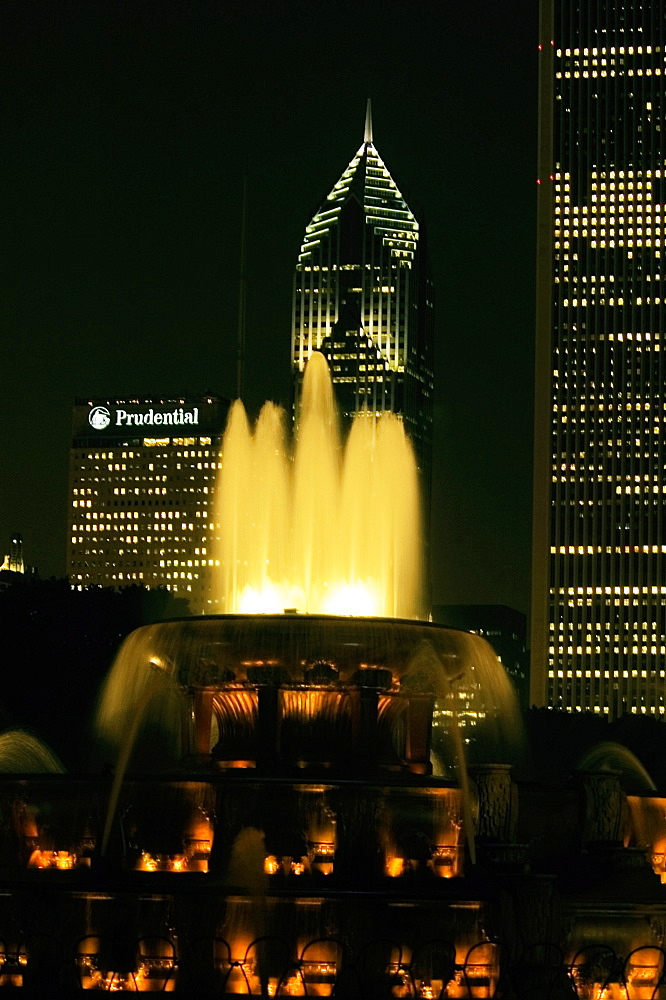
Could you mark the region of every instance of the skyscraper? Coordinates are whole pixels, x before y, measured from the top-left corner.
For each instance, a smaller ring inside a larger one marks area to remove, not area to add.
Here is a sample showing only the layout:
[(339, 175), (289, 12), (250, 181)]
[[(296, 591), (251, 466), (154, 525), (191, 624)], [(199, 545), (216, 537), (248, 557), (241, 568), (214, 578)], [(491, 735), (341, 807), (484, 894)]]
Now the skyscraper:
[(363, 142), (348, 165), (307, 226), (295, 272), (293, 294), (292, 347), (295, 398), (297, 407), (303, 370), (312, 350), (322, 350), (329, 362), (339, 404), (346, 416), (365, 408), (374, 413), (390, 411), (400, 414), (414, 443), (423, 477), (429, 482), (432, 440), (433, 346), (433, 291), (423, 226), (408, 205), (374, 145), (370, 105), (368, 101)]
[(663, 282), (666, 174), (664, 135), (666, 104), (664, 97), (666, 6), (661, 0), (542, 0), (540, 50), (540, 126), (535, 445), (535, 497), (531, 700), (535, 703), (616, 715), (624, 712), (665, 714), (666, 708), (666, 410), (663, 398), (666, 330)]
[(73, 438), (70, 456), (67, 570), (71, 585), (81, 588), (90, 585), (115, 587), (139, 584), (149, 587), (164, 586), (188, 600), (193, 614), (216, 610), (210, 590), (210, 569), (213, 565), (210, 522), (221, 435), (228, 404), (215, 395), (198, 398), (162, 399), (113, 399), (77, 400), (73, 412)]

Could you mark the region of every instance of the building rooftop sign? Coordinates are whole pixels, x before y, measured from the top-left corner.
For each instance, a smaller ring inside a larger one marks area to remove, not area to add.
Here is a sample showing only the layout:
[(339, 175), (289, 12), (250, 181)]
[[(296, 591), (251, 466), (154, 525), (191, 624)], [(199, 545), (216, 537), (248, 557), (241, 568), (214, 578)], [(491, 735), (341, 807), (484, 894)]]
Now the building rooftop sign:
[(90, 398), (76, 400), (73, 412), (73, 438), (79, 441), (95, 439), (117, 439), (151, 437), (205, 435), (217, 435), (221, 433), (228, 409), (228, 402), (213, 393), (200, 396), (162, 397)]
[(119, 406), (111, 407), (98, 405), (91, 408), (88, 417), (88, 422), (94, 430), (101, 431), (111, 428), (122, 428), (146, 426), (199, 426), (199, 408), (195, 406), (190, 408), (179, 406), (173, 409), (139, 408), (127, 409)]

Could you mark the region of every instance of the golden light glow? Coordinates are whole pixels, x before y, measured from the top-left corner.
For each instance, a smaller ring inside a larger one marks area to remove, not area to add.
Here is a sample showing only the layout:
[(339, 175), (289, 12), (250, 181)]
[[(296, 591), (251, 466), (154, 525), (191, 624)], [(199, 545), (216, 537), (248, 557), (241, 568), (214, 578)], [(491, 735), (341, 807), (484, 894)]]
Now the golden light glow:
[(334, 870), (335, 848), (335, 844), (322, 842), (312, 842), (311, 849), (309, 857), (312, 868), (324, 875), (332, 874)]
[(277, 874), (281, 870), (281, 865), (276, 856), (270, 855), (265, 858), (264, 865), (264, 870), (266, 874), (271, 875)]
[(390, 877), (398, 877), (404, 875), (405, 863), (405, 858), (394, 856), (389, 856), (386, 860), (385, 868), (386, 874)]
[(77, 863), (77, 855), (67, 851), (43, 851), (40, 849), (35, 849), (30, 856), (28, 863), (28, 868), (37, 868), (41, 869), (54, 868), (62, 870), (69, 870), (76, 867)]
[[(115, 971), (100, 967), (99, 951), (100, 941), (96, 935), (91, 935), (85, 939), (85, 950), (80, 952), (77, 957), (78, 972), (82, 990), (106, 990), (110, 992), (173, 992), (175, 988), (175, 973), (177, 962), (173, 944), (165, 939), (143, 939), (139, 942), (140, 952), (136, 957), (137, 966), (134, 970)], [(153, 950), (149, 954), (145, 950), (148, 946)]]
[(27, 964), (28, 960), (28, 956), (23, 945), (18, 948), (14, 949), (14, 946), (8, 949), (3, 944), (0, 948), (0, 987), (23, 987), (23, 969)]
[(302, 591), (295, 587), (288, 584), (277, 584), (270, 580), (266, 580), (259, 589), (249, 585), (244, 587), (239, 598), (239, 612), (245, 614), (262, 614), (281, 613), (286, 608), (304, 609), (304, 596)]
[(417, 618), (423, 615), (419, 483), (415, 455), (401, 419), (388, 411), (376, 419), (360, 413), (353, 422), (345, 443), (341, 440), (330, 373), (324, 355), (315, 353), (309, 360), (304, 378), (297, 434), (293, 440), (286, 435), (286, 415), (272, 404), (265, 404), (253, 428), (239, 400), (232, 406), (223, 440), (220, 476), (216, 486), (215, 517), (217, 523), (216, 578), (221, 604), (227, 613), (264, 614), (294, 609), (301, 613)]
[(156, 858), (145, 852), (143, 852), (137, 863), (137, 870), (146, 871), (157, 871), (159, 866)]
[(259, 589), (248, 585), (244, 588), (240, 597), (239, 606), (240, 614), (268, 614), (281, 613), (287, 608), (294, 608), (301, 612), (319, 610), (323, 613), (335, 615), (373, 616), (382, 614), (381, 604), (377, 586), (371, 581), (339, 581), (332, 584), (324, 583), (315, 594), (311, 591), (309, 602), (301, 588), (285, 583), (279, 584), (267, 579)]
[(324, 601), (324, 608), (326, 613), (338, 615), (372, 616), (380, 613), (380, 603), (376, 588), (370, 581), (355, 581), (353, 582), (342, 582), (331, 589), (330, 597)]
[[(153, 855), (147, 852), (142, 852), (135, 866), (135, 870), (140, 871), (153, 872), (157, 871), (164, 872), (183, 872), (189, 870), (188, 859), (184, 854), (164, 855)], [(202, 871), (207, 871), (207, 860), (202, 868), (198, 866), (193, 870)]]

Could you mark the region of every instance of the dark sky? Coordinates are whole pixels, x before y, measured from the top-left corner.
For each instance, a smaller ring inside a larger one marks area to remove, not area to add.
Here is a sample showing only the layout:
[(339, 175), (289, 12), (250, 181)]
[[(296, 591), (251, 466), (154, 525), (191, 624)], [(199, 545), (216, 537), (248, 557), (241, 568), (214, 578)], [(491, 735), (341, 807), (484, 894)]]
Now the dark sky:
[(436, 432), (432, 559), (435, 603), (504, 603), (527, 611), (529, 595), (536, 125), (537, 0), (496, 3), (467, 0), (244, 1), (122, 0), (38, 3), (5, 1), (2, 7), (3, 116), (0, 434), (0, 548), (6, 549), (11, 531), (23, 533), (26, 557), (44, 576), (64, 574), (67, 469), (72, 401), (77, 396), (234, 393), (242, 177), (247, 163), (249, 196), (246, 402), (254, 413), (265, 398), (288, 402), (292, 273), (305, 223), (362, 142), (366, 96), (372, 95), (375, 144), (411, 206), (425, 212), (436, 286)]

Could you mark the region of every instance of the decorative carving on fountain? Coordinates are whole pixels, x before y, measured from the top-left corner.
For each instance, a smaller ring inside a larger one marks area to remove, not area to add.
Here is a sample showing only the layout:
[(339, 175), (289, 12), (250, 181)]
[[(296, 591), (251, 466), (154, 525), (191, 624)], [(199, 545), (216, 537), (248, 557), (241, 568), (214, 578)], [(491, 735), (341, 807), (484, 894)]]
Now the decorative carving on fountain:
[(478, 842), (501, 843), (515, 843), (517, 820), (517, 790), (511, 779), (511, 766), (504, 764), (489, 764), (470, 768), (470, 773), (476, 785), (478, 804), (478, 816), (476, 826), (476, 838)]
[(618, 773), (610, 771), (594, 771), (580, 770), (575, 772), (575, 778), (581, 789), (582, 797), (581, 807), (582, 811), (582, 844), (617, 843), (621, 842), (623, 833), (627, 823), (628, 809), (626, 798), (621, 786)]

